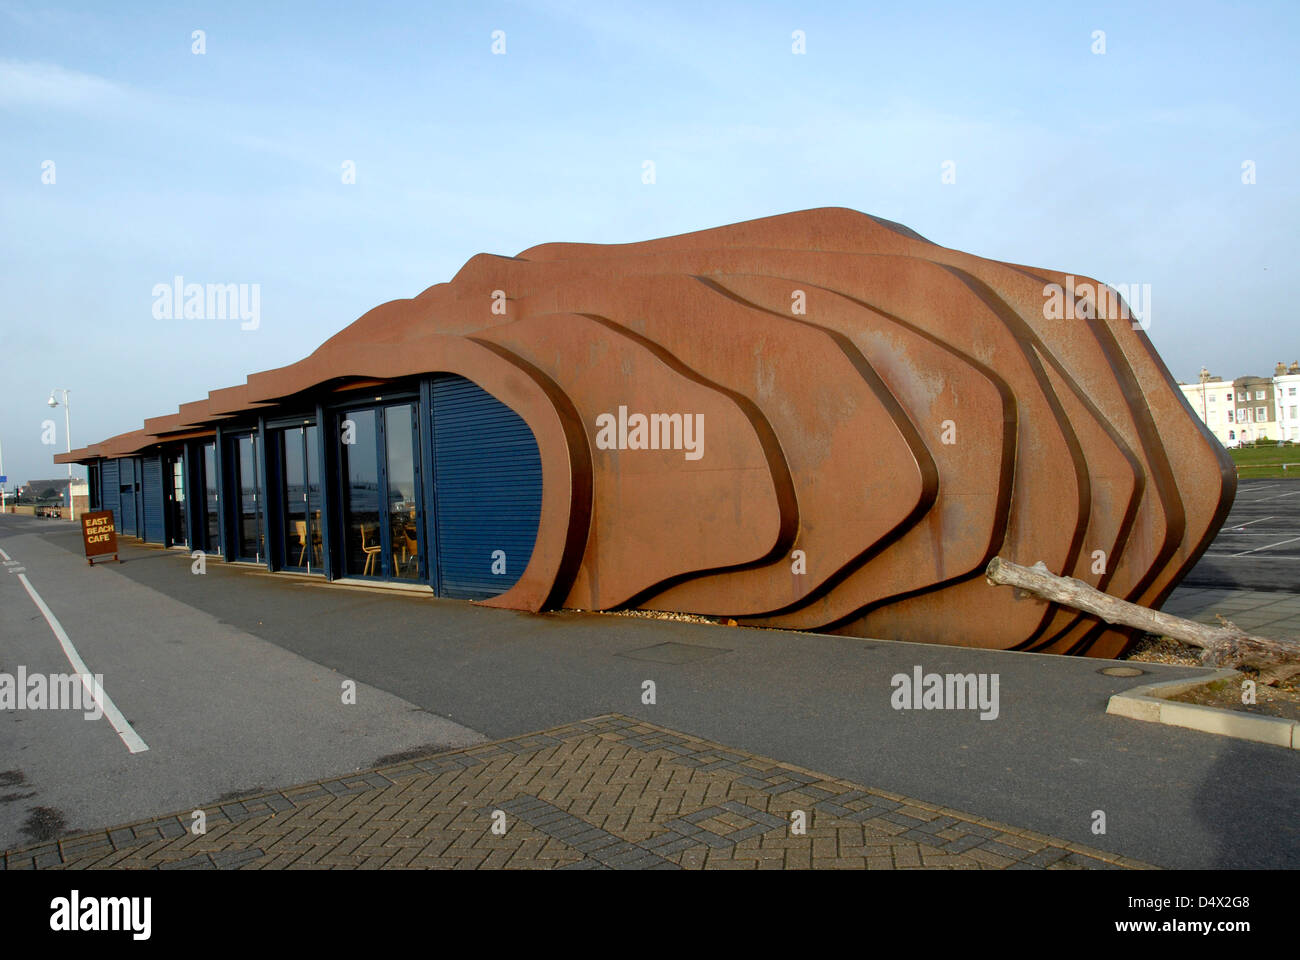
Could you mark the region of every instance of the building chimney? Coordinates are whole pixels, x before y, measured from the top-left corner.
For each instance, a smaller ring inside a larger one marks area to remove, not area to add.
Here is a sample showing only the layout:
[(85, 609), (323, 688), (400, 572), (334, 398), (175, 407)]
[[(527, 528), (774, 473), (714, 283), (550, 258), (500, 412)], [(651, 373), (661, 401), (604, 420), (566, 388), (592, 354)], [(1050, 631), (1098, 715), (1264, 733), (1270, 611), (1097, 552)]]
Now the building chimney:
[(1300, 362), (1293, 361), (1290, 365), (1287, 372), (1290, 374), (1300, 374)]
[(1285, 363), (1280, 361), (1276, 363), (1275, 372), (1274, 376), (1281, 376), (1285, 374), (1287, 369)]

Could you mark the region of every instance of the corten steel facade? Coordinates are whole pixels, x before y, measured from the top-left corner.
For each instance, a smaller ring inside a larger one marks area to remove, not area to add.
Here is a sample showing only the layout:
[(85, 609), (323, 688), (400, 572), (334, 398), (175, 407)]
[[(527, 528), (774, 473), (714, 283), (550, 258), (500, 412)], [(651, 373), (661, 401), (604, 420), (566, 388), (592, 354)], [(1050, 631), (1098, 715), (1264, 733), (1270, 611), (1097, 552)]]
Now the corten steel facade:
[[(332, 500), (349, 497), (338, 409), (352, 397), (405, 389), (422, 425), (438, 381), (493, 398), (519, 418), (537, 452), (537, 477), (509, 489), (538, 498), (536, 516), (511, 528), (533, 538), (525, 568), (508, 570), (490, 604), (527, 610), (640, 608), (732, 617), (744, 624), (938, 643), (1113, 656), (1133, 638), (1086, 615), (987, 585), (981, 571), (994, 554), (1073, 576), (1137, 603), (1158, 606), (1208, 545), (1231, 505), (1236, 473), (1227, 455), (1189, 406), (1143, 331), (1114, 300), (1087, 295), (1088, 279), (988, 260), (935, 245), (902, 226), (834, 207), (627, 245), (546, 244), (512, 257), (477, 255), (449, 282), (375, 308), (298, 363), (262, 373), (70, 457), (104, 468), (241, 428), (265, 464), (268, 424), (289, 412), (318, 427), (324, 573), (348, 576), (346, 520)], [(415, 430), (421, 468), (419, 558), (413, 563), (385, 539), (386, 558), (367, 572), (408, 567), (437, 590), (440, 453), (435, 425)], [(482, 482), (510, 460), (487, 431)], [(465, 429), (460, 455), (474, 487), (475, 434)], [(1064, 319), (1044, 306), (1051, 285), (1071, 299)], [(496, 550), (482, 540), (468, 562), (489, 567)], [(275, 511), (273, 485), (262, 490), (270, 515)]]

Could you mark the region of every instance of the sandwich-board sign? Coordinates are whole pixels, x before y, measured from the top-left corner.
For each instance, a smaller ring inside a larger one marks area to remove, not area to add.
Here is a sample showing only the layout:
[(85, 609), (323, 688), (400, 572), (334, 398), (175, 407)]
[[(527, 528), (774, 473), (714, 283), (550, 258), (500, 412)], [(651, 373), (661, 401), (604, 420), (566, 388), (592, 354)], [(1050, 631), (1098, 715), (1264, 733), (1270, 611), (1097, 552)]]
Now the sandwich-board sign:
[(112, 511), (101, 511), (82, 514), (81, 519), (84, 551), (89, 564), (93, 565), (96, 558), (110, 555), (119, 562), (116, 531)]

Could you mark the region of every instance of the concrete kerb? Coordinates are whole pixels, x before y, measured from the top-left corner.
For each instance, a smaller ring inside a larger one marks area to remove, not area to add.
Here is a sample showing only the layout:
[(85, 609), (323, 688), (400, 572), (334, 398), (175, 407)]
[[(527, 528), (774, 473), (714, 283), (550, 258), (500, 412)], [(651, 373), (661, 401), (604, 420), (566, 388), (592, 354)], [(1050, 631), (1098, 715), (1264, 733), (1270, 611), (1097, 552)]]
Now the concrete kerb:
[(1243, 675), (1235, 669), (1220, 669), (1207, 676), (1142, 685), (1110, 697), (1106, 713), (1114, 715), (1186, 728), (1219, 735), (1260, 742), (1300, 750), (1300, 722), (1280, 718), (1260, 716), (1216, 707), (1168, 701), (1172, 697), (1192, 689), (1225, 681), (1243, 679)]

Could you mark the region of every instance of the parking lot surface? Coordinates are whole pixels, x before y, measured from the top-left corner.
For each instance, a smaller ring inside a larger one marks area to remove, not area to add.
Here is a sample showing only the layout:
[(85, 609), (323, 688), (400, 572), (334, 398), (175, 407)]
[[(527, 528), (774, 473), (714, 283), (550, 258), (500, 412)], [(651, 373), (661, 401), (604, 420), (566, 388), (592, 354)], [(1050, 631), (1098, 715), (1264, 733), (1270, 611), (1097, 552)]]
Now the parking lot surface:
[(1182, 583), (1187, 586), (1300, 593), (1300, 480), (1239, 479), (1237, 494), (1227, 520), (1210, 547)]

